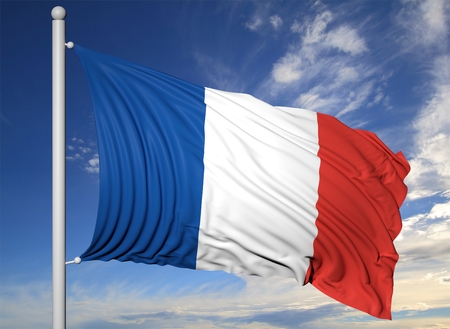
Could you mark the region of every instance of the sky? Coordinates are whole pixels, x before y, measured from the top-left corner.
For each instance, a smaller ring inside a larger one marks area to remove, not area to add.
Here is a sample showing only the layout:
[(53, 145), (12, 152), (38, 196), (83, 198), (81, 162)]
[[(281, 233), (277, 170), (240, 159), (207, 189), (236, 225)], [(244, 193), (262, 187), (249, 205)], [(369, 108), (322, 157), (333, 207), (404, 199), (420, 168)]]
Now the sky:
[[(414, 1), (40, 1), (0, 1), (1, 39), (1, 180), (0, 265), (0, 328), (50, 328), (52, 323), (51, 231), (51, 9), (60, 4), (66, 9), (66, 39), (82, 46), (141, 64), (202, 86), (251, 94), (273, 105), (297, 107), (334, 115), (351, 127), (373, 131), (395, 152), (402, 151), (410, 163), (411, 171), (406, 180), (409, 191), (401, 210), (404, 228), (394, 243), (401, 258), (396, 267), (391, 321), (380, 320), (336, 302), (309, 285), (301, 287), (295, 280), (272, 277), (267, 279), (214, 272), (129, 263), (92, 261), (67, 266), (67, 328), (440, 328), (450, 328), (450, 114), (450, 1), (432, 0)], [(91, 241), (96, 220), (99, 185), (97, 143), (93, 111), (86, 77), (74, 50), (66, 50), (67, 105), (66, 109), (67, 261), (85, 252)]]

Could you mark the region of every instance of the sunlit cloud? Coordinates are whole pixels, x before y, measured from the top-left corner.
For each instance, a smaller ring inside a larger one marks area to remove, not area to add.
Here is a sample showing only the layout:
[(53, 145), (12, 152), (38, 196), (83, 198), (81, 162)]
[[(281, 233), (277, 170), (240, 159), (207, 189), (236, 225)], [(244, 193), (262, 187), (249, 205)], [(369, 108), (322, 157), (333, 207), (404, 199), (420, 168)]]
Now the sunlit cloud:
[(414, 264), (414, 262), (420, 260), (435, 261), (439, 263), (448, 263), (444, 266), (450, 266), (449, 261), (446, 256), (450, 253), (450, 246), (448, 242), (450, 238), (450, 201), (435, 204), (428, 213), (416, 214), (403, 220), (403, 228), (399, 236), (395, 241), (398, 251), (401, 255), (401, 263), (407, 263)]
[[(67, 322), (69, 327), (77, 328), (94, 327), (113, 327), (117, 325), (147, 328), (261, 328), (294, 328), (298, 327), (319, 328), (329, 327), (338, 328), (368, 327), (377, 328), (416, 328), (418, 324), (425, 324), (428, 317), (421, 317), (428, 311), (438, 308), (449, 311), (450, 307), (447, 297), (449, 276), (447, 271), (443, 270), (436, 271), (432, 268), (422, 270), (413, 275), (400, 275), (396, 281), (393, 310), (394, 314), (394, 321), (383, 321), (369, 317), (363, 313), (331, 300), (309, 285), (302, 287), (291, 280), (278, 278), (264, 279), (252, 277), (244, 277), (246, 284), (244, 289), (233, 293), (217, 291), (206, 293), (198, 293), (180, 294), (176, 292), (169, 294), (155, 293), (133, 282), (108, 282), (101, 286), (91, 286), (81, 278), (68, 286), (67, 311)], [(21, 318), (21, 324), (31, 323), (34, 328), (45, 328), (51, 326), (51, 302), (50, 283), (33, 283), (22, 287), (15, 285), (9, 286), (7, 300), (2, 300), (2, 305), (8, 305), (2, 312), (12, 312), (16, 318)], [(2, 325), (14, 328), (14, 323), (2, 317)], [(411, 289), (417, 292), (412, 299), (410, 293)], [(415, 317), (412, 323), (410, 317)]]
[(236, 328), (241, 328), (254, 322), (268, 323), (279, 322), (282, 315), (296, 315), (298, 323), (307, 322), (320, 314), (330, 316), (331, 309), (339, 310), (335, 315), (343, 313), (346, 307), (335, 302), (320, 293), (310, 286), (306, 287), (299, 286), (295, 281), (278, 278), (266, 279), (245, 277), (246, 285), (244, 289), (230, 293), (226, 291), (197, 292), (193, 291), (188, 295), (176, 293), (166, 294), (153, 293), (149, 295), (147, 291), (132, 283), (128, 283), (104, 287), (99, 291), (94, 292), (78, 282), (69, 290), (75, 293), (69, 300), (72, 321), (87, 322), (91, 319), (98, 319), (98, 314), (104, 312), (100, 319), (112, 323), (126, 323), (131, 324), (146, 323), (146, 326), (164, 327), (164, 322), (159, 321), (166, 321), (168, 327), (172, 327), (178, 322), (182, 323), (191, 322), (193, 328), (197, 324), (206, 322), (210, 325), (220, 325), (226, 323)]

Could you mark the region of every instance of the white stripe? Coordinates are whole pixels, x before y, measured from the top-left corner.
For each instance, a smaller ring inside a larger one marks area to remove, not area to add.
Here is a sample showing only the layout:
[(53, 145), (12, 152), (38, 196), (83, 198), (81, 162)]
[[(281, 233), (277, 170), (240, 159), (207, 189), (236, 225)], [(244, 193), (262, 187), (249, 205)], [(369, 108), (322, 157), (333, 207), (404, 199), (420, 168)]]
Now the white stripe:
[(313, 254), (313, 241), (318, 233), (314, 223), (318, 213), (316, 208), (320, 161), (318, 157), (317, 117), (315, 113), (298, 109), (273, 107), (249, 95), (225, 92), (206, 88), (205, 93), (206, 109), (204, 163), (205, 167), (197, 263), (197, 269), (212, 270), (222, 270), (233, 273), (243, 273), (265, 277), (275, 275), (294, 278), (303, 283), (310, 258)]

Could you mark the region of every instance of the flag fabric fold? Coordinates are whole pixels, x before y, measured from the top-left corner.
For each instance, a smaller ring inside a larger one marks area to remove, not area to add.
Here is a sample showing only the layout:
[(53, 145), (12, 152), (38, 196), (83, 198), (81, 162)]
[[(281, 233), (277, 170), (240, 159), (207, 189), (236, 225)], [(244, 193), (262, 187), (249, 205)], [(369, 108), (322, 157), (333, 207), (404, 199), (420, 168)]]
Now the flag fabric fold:
[(198, 86), (133, 63), (86, 49), (76, 45), (75, 49), (87, 74), (93, 102), (97, 130), (100, 166), (100, 196), (96, 227), (91, 245), (80, 257), (84, 260), (120, 260), (207, 270), (220, 270), (266, 277), (273, 275), (295, 278), (301, 284), (309, 283), (336, 300), (380, 318), (390, 318), (394, 267), (399, 257), (392, 242), (402, 229), (399, 208), (408, 193), (403, 181), (409, 171), (409, 165), (401, 152), (394, 154), (373, 133), (349, 128), (331, 116), (294, 108), (272, 106), (249, 95), (222, 91)]

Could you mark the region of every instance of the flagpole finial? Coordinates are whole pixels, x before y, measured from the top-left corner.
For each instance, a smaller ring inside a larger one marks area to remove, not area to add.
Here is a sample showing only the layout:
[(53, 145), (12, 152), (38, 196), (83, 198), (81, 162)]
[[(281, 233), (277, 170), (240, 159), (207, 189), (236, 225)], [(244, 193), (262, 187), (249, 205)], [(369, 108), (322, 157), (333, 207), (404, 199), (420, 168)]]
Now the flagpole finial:
[(64, 19), (66, 16), (66, 11), (63, 7), (59, 6), (57, 6), (53, 8), (51, 12), (52, 18), (55, 20), (64, 20)]

